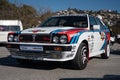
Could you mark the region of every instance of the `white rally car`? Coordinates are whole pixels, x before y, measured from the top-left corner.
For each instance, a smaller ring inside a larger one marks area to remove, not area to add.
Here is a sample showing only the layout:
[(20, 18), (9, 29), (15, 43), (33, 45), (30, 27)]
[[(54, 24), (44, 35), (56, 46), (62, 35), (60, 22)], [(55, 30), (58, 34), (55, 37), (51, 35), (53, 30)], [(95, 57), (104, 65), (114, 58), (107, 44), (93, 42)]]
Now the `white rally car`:
[(20, 32), (14, 33), (9, 33), (8, 38), (8, 43), (6, 43), (6, 46), (7, 48), (10, 52), (12, 57), (17, 59), (20, 63), (25, 63), (29, 61), (35, 60), (50, 61), (62, 61), (60, 62), (67, 61), (72, 62), (72, 66), (76, 69), (83, 69), (85, 68), (90, 57), (101, 55), (102, 58), (106, 59), (109, 57), (110, 53), (110, 46), (109, 48), (110, 40), (110, 35), (109, 30), (101, 20), (97, 17), (91, 16), (87, 14), (79, 14), (81, 15), (76, 15), (60, 16), (56, 16), (52, 17), (47, 20), (41, 25), (39, 27), (27, 29)]

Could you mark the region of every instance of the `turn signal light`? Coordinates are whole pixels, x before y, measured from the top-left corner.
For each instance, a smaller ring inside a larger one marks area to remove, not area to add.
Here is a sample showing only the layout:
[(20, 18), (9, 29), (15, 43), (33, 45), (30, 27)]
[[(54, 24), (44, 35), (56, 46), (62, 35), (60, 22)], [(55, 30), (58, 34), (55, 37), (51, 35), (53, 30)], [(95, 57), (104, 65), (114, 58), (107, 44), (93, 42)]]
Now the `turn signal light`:
[(60, 47), (54, 47), (54, 50), (57, 51), (61, 51), (63, 49)]

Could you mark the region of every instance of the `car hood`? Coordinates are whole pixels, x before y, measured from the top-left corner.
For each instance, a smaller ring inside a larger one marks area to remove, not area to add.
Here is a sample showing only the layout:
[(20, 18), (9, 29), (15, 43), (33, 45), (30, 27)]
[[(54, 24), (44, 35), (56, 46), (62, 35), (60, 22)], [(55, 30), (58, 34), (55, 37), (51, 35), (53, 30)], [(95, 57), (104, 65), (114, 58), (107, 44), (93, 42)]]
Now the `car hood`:
[(85, 28), (81, 28), (69, 27), (68, 27), (36, 27), (38, 28), (33, 28), (27, 29), (22, 31), (21, 34), (66, 34), (68, 37), (69, 42), (73, 36), (74, 36), (78, 33), (82, 31), (84, 32), (85, 31), (89, 29)]
[(32, 28), (24, 30), (20, 33), (24, 33), (22, 34), (26, 33), (24, 34), (30, 34), (34, 33), (39, 34), (49, 34), (53, 32), (64, 31), (72, 29), (76, 29), (73, 27), (35, 27), (37, 28)]
[(74, 36), (79, 35), (79, 33), (81, 33), (82, 31), (82, 33), (87, 30), (89, 29), (85, 28), (81, 28), (69, 27), (68, 27), (36, 27), (38, 28), (33, 28), (27, 29), (22, 31), (21, 34), (56, 34), (67, 35), (68, 37), (68, 42), (70, 42), (71, 38)]

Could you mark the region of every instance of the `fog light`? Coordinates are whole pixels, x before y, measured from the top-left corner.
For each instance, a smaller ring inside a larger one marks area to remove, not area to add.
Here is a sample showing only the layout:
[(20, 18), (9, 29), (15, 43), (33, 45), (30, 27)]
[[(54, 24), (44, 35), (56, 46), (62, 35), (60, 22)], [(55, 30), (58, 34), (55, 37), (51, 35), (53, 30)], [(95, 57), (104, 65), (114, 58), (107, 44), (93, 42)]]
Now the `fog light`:
[(61, 54), (52, 54), (52, 57), (58, 59), (62, 58)]

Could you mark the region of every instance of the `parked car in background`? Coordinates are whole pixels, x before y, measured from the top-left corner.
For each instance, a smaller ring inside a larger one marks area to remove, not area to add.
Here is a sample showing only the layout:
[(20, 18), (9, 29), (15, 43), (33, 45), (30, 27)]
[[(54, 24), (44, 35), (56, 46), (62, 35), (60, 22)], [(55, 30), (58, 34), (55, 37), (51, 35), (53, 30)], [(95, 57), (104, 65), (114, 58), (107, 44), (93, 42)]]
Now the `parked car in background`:
[(42, 24), (38, 27), (34, 28), (30, 28), (16, 33), (9, 33), (8, 36), (8, 42), (6, 43), (6, 47), (9, 51), (10, 52), (12, 57), (16, 59), (19, 63), (27, 63), (32, 61), (33, 60), (52, 61), (57, 61), (61, 62), (68, 61), (72, 63), (70, 66), (74, 67), (76, 69), (82, 69), (86, 68), (89, 58), (94, 56), (101, 55), (101, 58), (106, 59), (108, 59), (110, 54), (110, 32), (106, 25), (104, 24), (103, 24), (102, 20), (97, 17), (86, 14), (81, 14), (77, 15), (57, 16), (52, 17), (47, 20)]
[(22, 22), (19, 20), (0, 20), (0, 43), (3, 43), (7, 41), (7, 37), (9, 32), (14, 32), (23, 30)]

